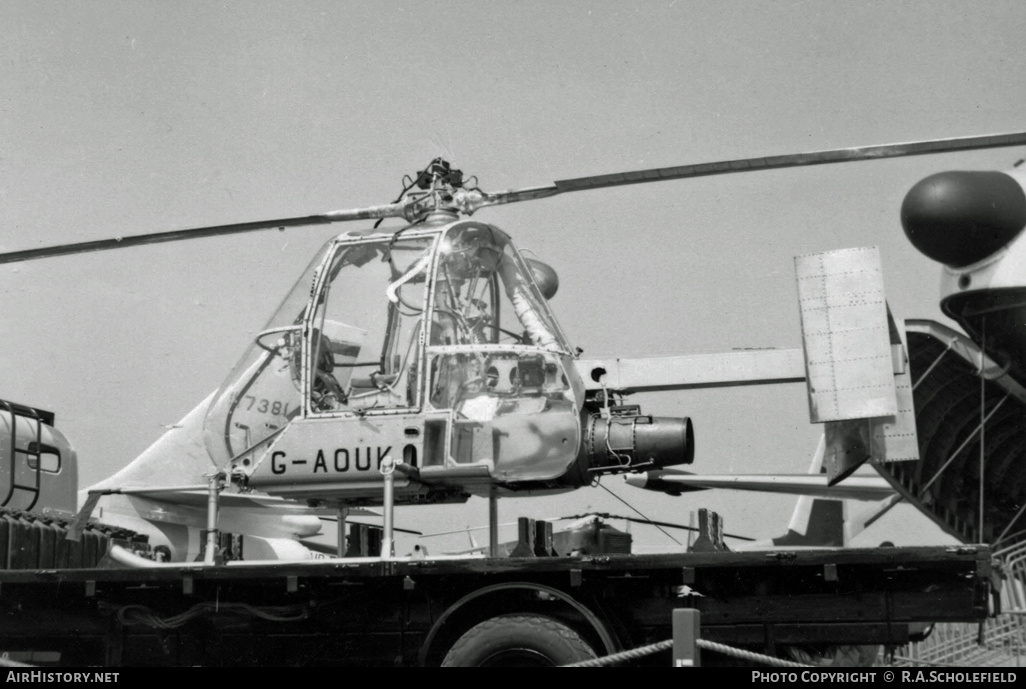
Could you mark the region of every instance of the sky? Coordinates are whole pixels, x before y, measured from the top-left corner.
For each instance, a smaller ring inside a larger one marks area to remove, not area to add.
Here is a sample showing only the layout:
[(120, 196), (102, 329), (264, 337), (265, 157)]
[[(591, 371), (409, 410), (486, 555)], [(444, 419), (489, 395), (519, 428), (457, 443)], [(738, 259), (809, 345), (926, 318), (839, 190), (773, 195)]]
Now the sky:
[[(0, 4), (0, 228), (0, 251), (207, 225), (292, 216), (392, 202), (403, 178), (441, 155), (489, 190), (528, 187), (579, 176), (763, 155), (1023, 130), (1021, 95), (1026, 91), (1026, 6), (1017, 0), (984, 2), (475, 2), (60, 2), (9, 0)], [(855, 246), (880, 246), (888, 300), (896, 317), (944, 319), (937, 305), (940, 269), (907, 244), (898, 221), (902, 197), (915, 182), (942, 169), (1008, 169), (1025, 151), (1001, 149), (636, 185), (482, 210), (474, 217), (498, 225), (560, 273), (561, 287), (551, 304), (563, 328), (586, 357), (666, 355), (800, 345), (793, 256)], [(177, 243), (0, 266), (0, 398), (50, 409), (79, 453), (81, 486), (92, 484), (124, 466), (220, 384), (324, 240), (354, 226), (321, 226)], [(695, 472), (804, 472), (821, 429), (810, 425), (803, 385), (637, 395), (647, 414), (692, 417), (697, 439)], [(611, 478), (565, 497), (503, 500), (499, 517), (552, 517), (592, 510), (633, 514), (614, 494), (651, 518), (685, 522), (699, 506), (721, 511), (727, 530), (765, 539), (783, 531), (794, 502), (790, 497), (708, 492), (677, 498), (642, 492)], [(859, 544), (942, 542), (944, 535), (905, 505), (860, 536)], [(396, 524), (426, 524), (439, 531), (485, 524), (488, 506), (476, 499), (463, 506), (401, 509)], [(649, 527), (634, 527), (635, 540), (655, 548), (674, 543)]]

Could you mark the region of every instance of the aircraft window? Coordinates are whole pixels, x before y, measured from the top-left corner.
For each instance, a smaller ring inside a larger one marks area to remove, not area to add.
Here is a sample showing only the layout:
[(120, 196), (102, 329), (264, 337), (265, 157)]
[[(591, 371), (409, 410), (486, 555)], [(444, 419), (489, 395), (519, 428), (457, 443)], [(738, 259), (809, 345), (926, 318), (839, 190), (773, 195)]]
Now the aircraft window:
[(61, 469), (61, 459), (59, 453), (49, 453), (44, 451), (40, 454), (38, 461), (35, 455), (27, 456), (27, 462), (30, 469), (35, 471), (38, 467), (40, 471), (55, 474), (60, 473)]
[(470, 225), (455, 230), (445, 238), (441, 249), (436, 276), (434, 316), (430, 345), (525, 344), (550, 350), (568, 352), (569, 348), (523, 262), (515, 252), (505, 235), (487, 226)]
[[(544, 405), (524, 400), (549, 399), (572, 399), (571, 388), (558, 358), (552, 355), (532, 352), (469, 351), (467, 352), (438, 354), (431, 357), (432, 380), (430, 387), (430, 403), (436, 409), (454, 409), (459, 413), (471, 418), (517, 412), (528, 408), (540, 410)], [(484, 402), (483, 397), (492, 399)]]
[(399, 238), (343, 246), (333, 259), (324, 289), (318, 300), (318, 309), (310, 342), (311, 361), (310, 404), (313, 412), (329, 412), (410, 407), (417, 405), (415, 365), (427, 294), (427, 275), (434, 238)]
[(204, 442), (211, 459), (219, 466), (225, 466), (230, 459), (249, 453), (239, 461), (251, 461), (262, 443), (272, 437), (302, 410), (298, 365), (300, 361), (302, 325), (318, 269), (335, 240), (331, 240), (323, 246), (262, 330), (233, 369), (212, 400), (204, 422)]
[(498, 271), (503, 287), (501, 295), (503, 304), (500, 323), (502, 332), (508, 332), (517, 327), (523, 332), (522, 341), (526, 344), (532, 344), (550, 350), (570, 351), (569, 348), (544, 299), (540, 294), (532, 279), (528, 278), (529, 273), (518, 256), (514, 255), (512, 247), (508, 245), (504, 248)]

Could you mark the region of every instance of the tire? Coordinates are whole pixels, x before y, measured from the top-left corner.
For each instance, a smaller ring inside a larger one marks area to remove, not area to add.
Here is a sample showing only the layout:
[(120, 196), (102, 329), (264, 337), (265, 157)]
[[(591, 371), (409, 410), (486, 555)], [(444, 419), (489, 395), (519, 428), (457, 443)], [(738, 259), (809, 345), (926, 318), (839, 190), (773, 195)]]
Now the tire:
[(823, 667), (868, 667), (873, 666), (879, 654), (881, 647), (876, 645), (866, 645), (862, 646), (847, 645), (816, 649), (796, 648), (790, 648), (790, 656), (798, 662), (808, 665)]
[(442, 662), (442, 667), (550, 667), (568, 664), (595, 658), (596, 654), (590, 645), (576, 632), (562, 623), (548, 617), (537, 615), (512, 614), (489, 619), (475, 626), (460, 637), (448, 652)]

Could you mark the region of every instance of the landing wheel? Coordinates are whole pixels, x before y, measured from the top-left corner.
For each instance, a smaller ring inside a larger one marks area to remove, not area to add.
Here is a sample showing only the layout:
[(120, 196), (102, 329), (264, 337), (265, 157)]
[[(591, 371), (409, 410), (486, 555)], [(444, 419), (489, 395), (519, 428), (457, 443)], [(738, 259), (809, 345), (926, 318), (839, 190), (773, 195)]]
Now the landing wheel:
[(513, 614), (497, 617), (478, 624), (465, 633), (453, 646), (442, 661), (442, 667), (549, 667), (569, 664), (597, 657), (592, 647), (574, 631), (562, 623), (546, 616)]

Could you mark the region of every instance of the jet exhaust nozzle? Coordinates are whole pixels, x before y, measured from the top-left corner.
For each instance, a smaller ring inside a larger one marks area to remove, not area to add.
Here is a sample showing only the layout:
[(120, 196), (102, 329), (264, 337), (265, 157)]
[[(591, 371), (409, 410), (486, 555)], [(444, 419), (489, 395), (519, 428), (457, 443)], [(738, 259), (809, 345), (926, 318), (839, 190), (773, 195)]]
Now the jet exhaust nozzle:
[(604, 418), (601, 414), (591, 414), (586, 420), (583, 449), (588, 469), (593, 474), (635, 472), (682, 464), (692, 464), (694, 457), (694, 433), (690, 418), (651, 417), (635, 412), (632, 407), (631, 411), (613, 413)]

